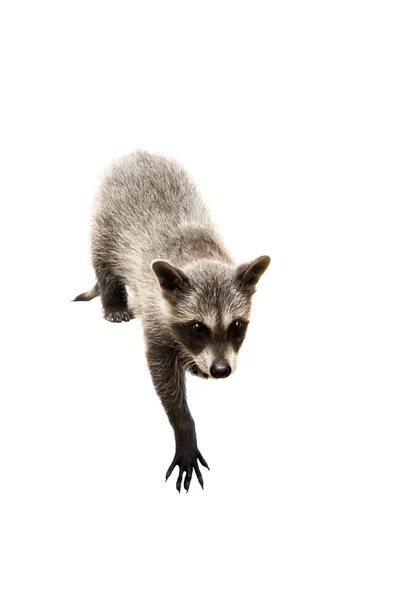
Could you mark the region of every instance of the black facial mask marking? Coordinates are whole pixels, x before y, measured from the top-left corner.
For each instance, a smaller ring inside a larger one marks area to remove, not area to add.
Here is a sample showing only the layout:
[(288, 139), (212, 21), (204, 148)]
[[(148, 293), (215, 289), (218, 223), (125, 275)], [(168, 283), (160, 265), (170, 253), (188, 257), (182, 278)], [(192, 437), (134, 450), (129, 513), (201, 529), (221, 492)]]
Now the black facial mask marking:
[(232, 345), (236, 353), (241, 346), (244, 340), (246, 333), (248, 325), (248, 321), (238, 319), (233, 320), (228, 329), (227, 336), (228, 340)]
[[(178, 341), (190, 351), (194, 355), (201, 353), (205, 348), (205, 347), (211, 343), (212, 339), (211, 333), (208, 327), (202, 323), (193, 321), (194, 322), (173, 324), (172, 328)], [(197, 323), (200, 326), (197, 331), (195, 326)]]
[(248, 322), (241, 319), (234, 319), (226, 331), (212, 333), (208, 327), (203, 323), (195, 321), (184, 323), (176, 323), (171, 326), (178, 341), (194, 355), (200, 354), (208, 345), (216, 348), (218, 355), (224, 355), (224, 346), (231, 344), (236, 353), (243, 343), (247, 330)]

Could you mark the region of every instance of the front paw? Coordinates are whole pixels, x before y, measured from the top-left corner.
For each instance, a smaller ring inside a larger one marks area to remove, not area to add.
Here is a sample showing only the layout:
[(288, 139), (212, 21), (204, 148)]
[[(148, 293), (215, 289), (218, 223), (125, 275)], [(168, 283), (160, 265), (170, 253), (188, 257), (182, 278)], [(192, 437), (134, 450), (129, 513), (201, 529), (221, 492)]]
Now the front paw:
[(179, 466), (179, 475), (176, 484), (176, 488), (180, 494), (183, 473), (186, 472), (184, 483), (184, 489), (188, 492), (191, 481), (193, 470), (194, 469), (199, 482), (202, 488), (204, 487), (203, 479), (197, 461), (198, 461), (209, 470), (209, 466), (197, 448), (197, 447), (194, 448), (177, 450), (174, 458), (166, 474), (166, 480), (167, 480), (176, 466)]
[(193, 364), (192, 364), (188, 367), (188, 372), (192, 374), (201, 378), (208, 379), (209, 376), (198, 368), (197, 365)]

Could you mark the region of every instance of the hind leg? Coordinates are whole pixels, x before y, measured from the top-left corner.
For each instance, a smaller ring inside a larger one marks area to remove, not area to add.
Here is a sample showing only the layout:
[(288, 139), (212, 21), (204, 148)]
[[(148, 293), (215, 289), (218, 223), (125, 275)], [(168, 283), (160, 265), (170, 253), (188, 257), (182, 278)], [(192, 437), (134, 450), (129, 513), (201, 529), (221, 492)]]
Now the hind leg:
[(128, 321), (134, 318), (133, 312), (128, 309), (127, 298), (127, 293), (125, 284), (113, 277), (101, 275), (97, 274), (100, 294), (104, 312), (104, 318), (109, 321), (116, 322)]

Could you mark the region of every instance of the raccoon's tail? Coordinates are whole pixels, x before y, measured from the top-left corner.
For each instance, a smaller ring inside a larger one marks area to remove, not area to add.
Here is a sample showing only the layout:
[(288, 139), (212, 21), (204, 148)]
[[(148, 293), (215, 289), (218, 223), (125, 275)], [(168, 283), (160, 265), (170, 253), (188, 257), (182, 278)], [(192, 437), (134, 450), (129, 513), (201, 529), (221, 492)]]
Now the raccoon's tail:
[(89, 301), (98, 296), (99, 294), (99, 287), (97, 283), (96, 283), (94, 287), (90, 290), (77, 296), (73, 301)]

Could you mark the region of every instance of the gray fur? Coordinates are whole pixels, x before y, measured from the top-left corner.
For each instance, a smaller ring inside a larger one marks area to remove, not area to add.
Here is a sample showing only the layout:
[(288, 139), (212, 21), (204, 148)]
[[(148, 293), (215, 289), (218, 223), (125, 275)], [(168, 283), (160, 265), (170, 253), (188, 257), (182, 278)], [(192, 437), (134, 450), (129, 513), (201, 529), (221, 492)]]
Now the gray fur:
[(225, 248), (193, 183), (185, 171), (175, 162), (159, 156), (140, 151), (127, 155), (116, 161), (105, 175), (95, 202), (92, 232), (93, 265), (101, 269), (104, 263), (110, 263), (114, 274), (127, 285), (131, 307), (137, 317), (152, 323), (154, 316), (162, 314), (162, 297), (159, 284), (151, 268), (151, 262), (156, 259), (165, 259), (177, 266), (184, 266), (199, 260), (223, 261), (219, 268), (229, 268), (233, 261)]
[[(174, 161), (161, 156), (139, 151), (123, 157), (113, 163), (104, 177), (95, 201), (92, 228), (92, 255), (95, 269), (101, 272), (105, 265), (109, 265), (114, 275), (127, 286), (129, 307), (137, 317), (142, 318), (144, 329), (159, 333), (160, 327), (168, 327), (169, 317), (173, 320), (206, 320), (210, 315), (225, 322), (239, 316), (248, 319), (250, 311), (250, 295), (239, 288), (236, 283), (236, 266), (211, 219), (207, 208), (185, 170)], [(183, 268), (193, 283), (191, 292), (182, 303), (175, 305), (173, 314), (169, 311), (157, 280), (151, 268), (152, 261), (163, 258), (175, 266)]]
[[(105, 174), (95, 200), (92, 225), (92, 259), (97, 278), (96, 286), (89, 293), (78, 295), (77, 300), (89, 300), (100, 292), (106, 317), (109, 321), (120, 322), (138, 316), (143, 325), (148, 363), (153, 382), (175, 432), (177, 451), (166, 477), (177, 464), (181, 470), (177, 485), (180, 491), (182, 472), (186, 470), (185, 489), (189, 488), (192, 468), (203, 485), (197, 462), (207, 466), (197, 447), (194, 423), (186, 402), (184, 371), (188, 370), (201, 377), (220, 376), (213, 365), (229, 364), (229, 373), (235, 369), (237, 353), (244, 338), (256, 283), (269, 264), (269, 257), (264, 256), (244, 265), (235, 265), (190, 177), (175, 161), (139, 150), (115, 161)], [(203, 324), (207, 332), (207, 341), (201, 345), (197, 338), (186, 344), (193, 322)], [(238, 324), (244, 334), (231, 333)]]

